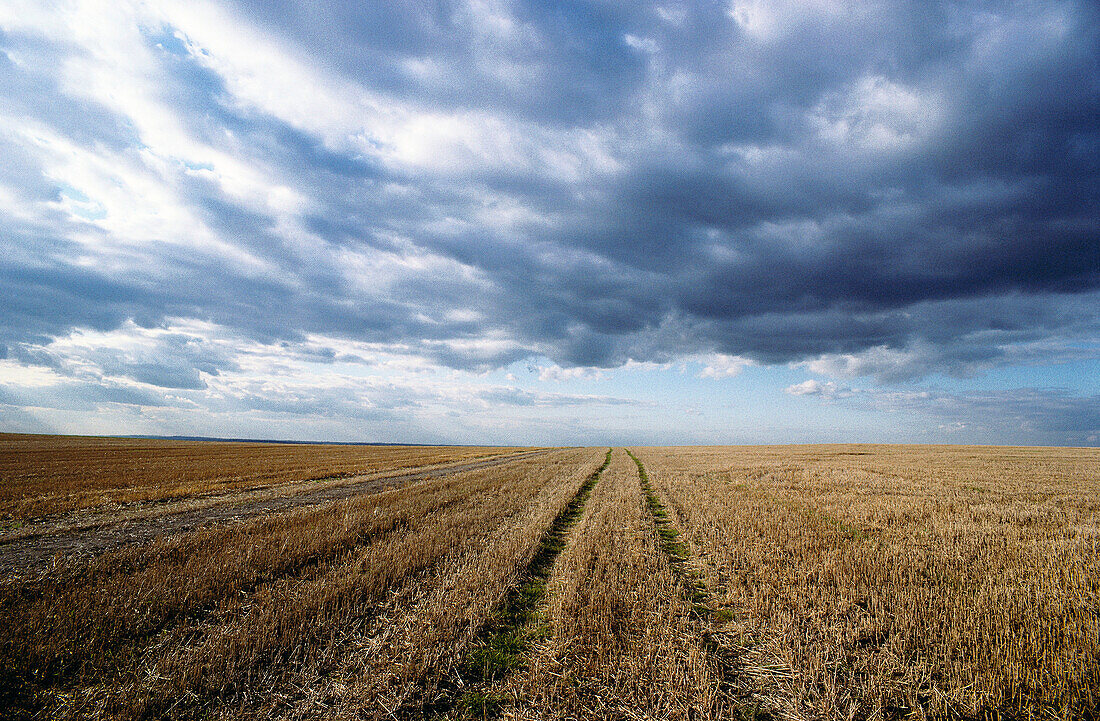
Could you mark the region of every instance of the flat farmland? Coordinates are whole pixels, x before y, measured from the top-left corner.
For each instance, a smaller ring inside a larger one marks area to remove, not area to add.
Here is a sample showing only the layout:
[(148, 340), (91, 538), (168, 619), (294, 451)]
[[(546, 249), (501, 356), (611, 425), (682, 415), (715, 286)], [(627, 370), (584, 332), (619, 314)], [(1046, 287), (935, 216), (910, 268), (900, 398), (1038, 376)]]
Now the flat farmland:
[(117, 503), (159, 500), (228, 491), (240, 491), (273, 484), (358, 475), (484, 457), (513, 450), (469, 447), (431, 447), (291, 444), (185, 441), (0, 434), (0, 517), (9, 522)]
[(1096, 718), (1100, 708), (1100, 451), (1080, 449), (905, 446), (817, 446), (523, 449), (302, 446), (0, 436), (1, 498), (11, 527), (0, 540), (0, 714), (3, 718), (188, 719), (642, 718), (665, 719)]

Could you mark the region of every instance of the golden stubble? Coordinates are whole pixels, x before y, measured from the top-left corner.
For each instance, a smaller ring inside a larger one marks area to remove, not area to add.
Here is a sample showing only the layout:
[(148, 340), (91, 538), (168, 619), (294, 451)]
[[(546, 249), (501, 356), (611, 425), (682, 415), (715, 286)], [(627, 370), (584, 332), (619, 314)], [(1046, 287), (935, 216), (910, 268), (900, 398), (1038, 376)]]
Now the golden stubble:
[(338, 478), (427, 466), (502, 454), (518, 450), (509, 448), (382, 446), (176, 441), (167, 440), (0, 434), (0, 528), (40, 517), (102, 507), (114, 508), (121, 504), (232, 492), (324, 478)]
[[(502, 602), (518, 589), (554, 521), (604, 461), (605, 449), (566, 449), (421, 481), (409, 486), (208, 528), (104, 554), (90, 562), (60, 562), (45, 574), (0, 584), (0, 702), (9, 718), (159, 718), (414, 719), (436, 711), (447, 717), (706, 719), (710, 718), (851, 719), (977, 717), (1079, 718), (1100, 703), (1100, 454), (1093, 450), (892, 446), (803, 446), (799, 447), (632, 449), (646, 469), (653, 498), (646, 495), (635, 463), (619, 449), (559, 539), (544, 592), (535, 594), (506, 673), (467, 684), (468, 661), (482, 631), (499, 622)], [(425, 448), (419, 464), (449, 455)]]
[(60, 566), (50, 575), (0, 587), (0, 653), (5, 683), (16, 691), (13, 706), (43, 711), (53, 718), (187, 718), (206, 715), (295, 716), (321, 704), (337, 715), (384, 717), (416, 687), (425, 692), (456, 656), (528, 559), (544, 527), (602, 459), (602, 452), (585, 448), (447, 476), (412, 486), (228, 527), (215, 528), (103, 555), (90, 565)]
[(719, 662), (704, 643), (702, 622), (693, 615), (687, 590), (659, 548), (655, 526), (646, 507), (634, 463), (619, 449), (588, 503), (556, 565), (550, 581), (547, 617), (553, 631), (546, 642), (532, 651), (527, 670), (515, 679), (512, 693), (519, 701), (505, 710), (505, 716), (520, 718), (721, 718), (732, 711), (732, 701), (721, 692)]
[(1097, 551), (1100, 534), (1100, 453), (1088, 449), (940, 447), (825, 446), (817, 447), (646, 449), (640, 452), (658, 489), (695, 552), (712, 572), (710, 581), (736, 620), (733, 627), (793, 673), (801, 707), (824, 718), (869, 718), (913, 713), (920, 717), (993, 712), (1074, 719), (1100, 702), (1100, 566)]

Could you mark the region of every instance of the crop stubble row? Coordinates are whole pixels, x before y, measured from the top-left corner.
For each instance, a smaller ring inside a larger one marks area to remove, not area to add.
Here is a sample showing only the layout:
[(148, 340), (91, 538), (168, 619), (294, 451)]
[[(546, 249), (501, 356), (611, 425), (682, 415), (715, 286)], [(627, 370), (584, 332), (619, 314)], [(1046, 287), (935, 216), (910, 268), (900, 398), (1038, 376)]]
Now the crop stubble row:
[(709, 570), (708, 582), (723, 607), (736, 612), (732, 627), (754, 651), (791, 670), (793, 690), (804, 715), (832, 718), (995, 715), (1076, 718), (1096, 713), (1100, 702), (1100, 568), (1096, 547), (1100, 535), (1098, 458), (1094, 452), (1071, 449), (863, 448), (788, 449), (644, 449), (641, 453), (660, 496), (691, 551)]
[[(504, 718), (741, 718), (761, 708), (780, 718), (846, 718), (1039, 713), (1070, 718), (1096, 711), (1098, 674), (1097, 458), (1072, 452), (829, 447), (792, 449), (636, 449), (651, 484), (644, 490), (639, 465), (617, 450), (553, 562), (536, 620), (546, 630), (530, 637), (515, 668), (478, 688)], [(21, 624), (0, 638), (6, 686), (16, 689), (14, 708), (46, 708), (59, 717), (388, 718), (430, 708), (443, 687), (453, 693), (479, 633), (516, 589), (552, 522), (604, 458), (602, 450), (565, 451), (295, 514), (198, 534), (111, 556), (75, 576), (56, 575), (46, 584), (4, 589), (0, 612)], [(479, 715), (489, 708), (451, 704), (447, 716)], [(51, 639), (19, 640), (42, 624), (57, 630)]]
[(0, 660), (3, 664), (0, 705), (13, 717), (42, 711), (59, 718), (123, 718), (224, 716), (298, 716), (323, 707), (334, 715), (384, 715), (452, 661), (529, 559), (543, 530), (601, 459), (597, 451), (575, 450), (433, 480), (427, 483), (233, 527), (212, 529), (101, 557), (88, 567), (0, 588)]
[(515, 452), (512, 448), (384, 446), (213, 442), (11, 434), (0, 434), (0, 527), (44, 516), (128, 503), (156, 501), (218, 492), (225, 493), (279, 484), (421, 467)]
[(501, 714), (506, 718), (541, 719), (595, 718), (655, 718), (680, 719), (737, 717), (737, 701), (722, 693), (720, 662), (706, 643), (683, 581), (660, 550), (656, 529), (645, 503), (633, 461), (618, 450), (589, 501), (551, 575), (546, 613), (552, 632), (529, 652), (524, 669), (507, 681), (505, 694), (515, 700)]

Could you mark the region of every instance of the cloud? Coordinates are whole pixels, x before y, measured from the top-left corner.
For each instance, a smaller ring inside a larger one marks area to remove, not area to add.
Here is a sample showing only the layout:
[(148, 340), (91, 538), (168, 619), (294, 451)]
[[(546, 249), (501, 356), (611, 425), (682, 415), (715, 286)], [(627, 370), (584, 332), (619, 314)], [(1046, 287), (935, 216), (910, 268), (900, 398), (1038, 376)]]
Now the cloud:
[(1076, 394), (1061, 388), (1026, 388), (986, 391), (947, 391), (935, 389), (891, 390), (880, 388), (852, 389), (831, 381), (823, 382), (812, 379), (785, 388), (786, 393), (798, 396), (815, 396), (827, 401), (839, 399), (858, 409), (895, 414), (904, 412), (915, 415), (934, 437), (947, 435), (957, 442), (1045, 444), (1050, 445), (1096, 445), (1100, 432), (1100, 396)]
[(558, 382), (574, 380), (593, 379), (600, 379), (601, 373), (596, 369), (577, 366), (572, 368), (562, 368), (553, 364), (552, 366), (537, 366), (532, 368), (538, 372), (538, 379), (543, 382)]
[(699, 377), (718, 379), (732, 377), (741, 373), (745, 367), (752, 365), (752, 361), (744, 358), (722, 354), (713, 353), (698, 357), (696, 360), (704, 365)]
[(645, 407), (650, 404), (632, 399), (605, 396), (534, 392), (511, 388), (496, 388), (480, 392), (477, 397), (490, 403), (520, 406), (555, 406), (559, 407), (582, 406), (590, 407), (609, 406), (632, 406)]
[(831, 381), (822, 382), (815, 379), (811, 379), (800, 383), (791, 385), (785, 388), (784, 392), (797, 396), (817, 396), (825, 399), (844, 398), (849, 397), (855, 393), (853, 389), (839, 385)]
[[(392, 440), (391, 432), (407, 433), (405, 440), (478, 441), (473, 431), (478, 427), (500, 441), (522, 442), (525, 438), (506, 428), (488, 428), (483, 418), (495, 418), (505, 425), (539, 414), (561, 415), (568, 427), (580, 416), (603, 413), (612, 408), (650, 408), (649, 402), (627, 397), (547, 392), (519, 387), (513, 377), (503, 384), (473, 370), (446, 369), (416, 354), (404, 353), (390, 344), (369, 344), (313, 335), (299, 343), (251, 341), (225, 327), (176, 319), (164, 327), (144, 328), (130, 322), (112, 332), (79, 331), (40, 347), (15, 346), (15, 357), (0, 360), (0, 422), (8, 429), (71, 431), (72, 418), (99, 418), (111, 434), (108, 419), (126, 424), (133, 432), (210, 434), (212, 425), (224, 436), (280, 437), (272, 429), (287, 427), (289, 437), (301, 437), (303, 428), (352, 439)], [(456, 415), (465, 419), (461, 429), (450, 428)]]
[(1100, 395), (1080, 396), (1058, 388), (1022, 388), (1008, 391), (969, 392), (886, 395), (879, 402), (904, 410), (912, 410), (940, 419), (945, 426), (958, 432), (967, 431), (984, 442), (1005, 442), (1044, 443), (1052, 445), (1096, 445), (1096, 437), (1100, 430)]
[(172, 390), (201, 392), (246, 347), (284, 343), (290, 353), (316, 339), (388, 348), (431, 365), (480, 373), (533, 357), (561, 370), (703, 360), (705, 377), (729, 377), (746, 364), (799, 364), (839, 379), (870, 376), (885, 384), (943, 373), (964, 377), (1033, 356), (1048, 361), (1095, 354), (1100, 331), (1100, 10), (1086, 0), (1039, 1), (977, 7), (967, 3), (685, 2), (667, 6), (455, 0), (435, 4), (326, 2), (316, 6), (242, 0), (116, 4), (83, 0), (59, 6), (17, 1), (0, 9), (0, 283), (0, 345), (29, 363), (50, 363), (51, 344), (80, 334), (196, 323), (219, 328), (230, 346), (211, 357), (201, 342), (144, 338), (145, 348), (79, 351), (104, 376)]

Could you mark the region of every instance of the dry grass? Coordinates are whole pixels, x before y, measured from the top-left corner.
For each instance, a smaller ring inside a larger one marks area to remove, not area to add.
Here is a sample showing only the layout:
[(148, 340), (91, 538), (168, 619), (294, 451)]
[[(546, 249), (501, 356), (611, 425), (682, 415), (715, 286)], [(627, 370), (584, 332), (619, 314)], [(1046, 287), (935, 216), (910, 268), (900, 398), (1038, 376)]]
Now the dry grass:
[(6, 434), (0, 434), (0, 523), (109, 504), (144, 501), (249, 489), (273, 484), (389, 471), (489, 456), (517, 449), (456, 447), (365, 446), (182, 441)]
[(638, 718), (693, 719), (737, 717), (738, 710), (723, 692), (721, 664), (705, 640), (704, 624), (693, 612), (689, 592), (660, 549), (656, 529), (645, 503), (635, 465), (622, 451), (617, 451), (604, 478), (596, 487), (571, 540), (559, 558), (550, 582), (550, 602), (546, 613), (553, 630), (548, 640), (531, 654), (526, 671), (515, 678), (507, 694), (516, 700), (502, 711), (507, 718)]
[[(503, 513), (507, 500), (502, 493), (482, 501), (484, 520), (479, 522), (475, 514), (463, 514), (461, 530), (470, 541), (434, 570), (407, 600), (389, 607), (359, 640), (348, 658), (353, 676), (351, 709), (361, 716), (363, 700), (370, 700), (369, 712), (382, 719), (400, 710), (409, 718), (419, 718), (421, 709), (435, 700), (435, 691), (441, 681), (454, 677), (471, 641), (496, 609), (532, 559), (550, 525), (598, 466), (604, 454), (598, 450), (576, 451), (549, 464), (542, 460), (529, 462), (530, 469), (519, 485), (526, 493), (512, 500), (510, 512)], [(448, 534), (452, 542), (458, 534)]]
[(1006, 715), (1075, 718), (1096, 713), (1100, 698), (1100, 453), (1091, 450), (1051, 449), (837, 446), (782, 448), (644, 449), (639, 454), (692, 550), (712, 569), (711, 583), (747, 638), (794, 671), (799, 702), (808, 715), (839, 718)]
[[(561, 450), (424, 481), (415, 485), (188, 534), (106, 554), (89, 563), (60, 563), (47, 574), (0, 585), (0, 718), (185, 719), (416, 719), (434, 710), (449, 718), (858, 719), (903, 718), (1097, 718), (1100, 690), (1100, 453), (1090, 450), (858, 446), (636, 449), (639, 465), (617, 450), (597, 483), (589, 484), (605, 457), (604, 449)], [(530, 568), (553, 545), (534, 586)]]
[[(397, 679), (389, 688), (399, 699), (401, 684), (417, 684), (454, 653), (443, 650), (462, 644), (528, 559), (540, 533), (602, 457), (597, 451), (563, 451), (547, 457), (461, 474), (316, 509), (194, 534), (100, 557), (88, 569), (59, 568), (47, 578), (0, 588), (1, 707), (14, 717), (45, 713), (52, 718), (187, 718), (261, 708), (265, 715), (284, 713), (314, 701), (381, 713), (382, 695), (356, 691), (375, 679), (376, 662)], [(404, 646), (393, 638), (403, 628), (410, 634)], [(385, 653), (364, 653), (373, 643)]]

